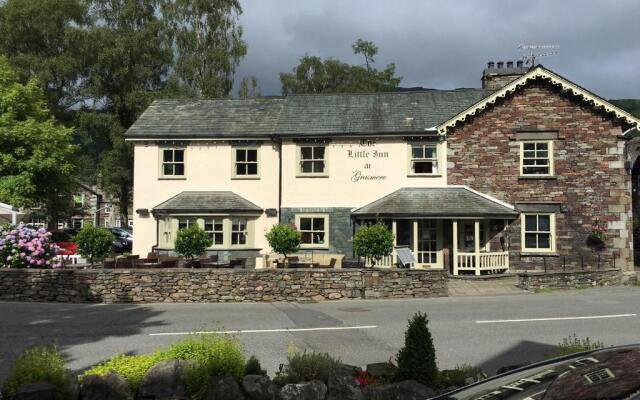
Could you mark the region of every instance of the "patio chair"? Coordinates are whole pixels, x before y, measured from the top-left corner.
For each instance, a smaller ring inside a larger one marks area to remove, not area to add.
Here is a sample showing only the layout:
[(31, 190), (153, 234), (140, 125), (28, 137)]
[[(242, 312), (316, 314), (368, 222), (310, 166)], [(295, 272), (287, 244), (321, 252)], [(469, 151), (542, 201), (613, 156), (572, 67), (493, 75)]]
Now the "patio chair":
[(163, 260), (161, 263), (161, 267), (164, 268), (177, 268), (178, 264), (178, 259), (166, 259), (168, 260)]

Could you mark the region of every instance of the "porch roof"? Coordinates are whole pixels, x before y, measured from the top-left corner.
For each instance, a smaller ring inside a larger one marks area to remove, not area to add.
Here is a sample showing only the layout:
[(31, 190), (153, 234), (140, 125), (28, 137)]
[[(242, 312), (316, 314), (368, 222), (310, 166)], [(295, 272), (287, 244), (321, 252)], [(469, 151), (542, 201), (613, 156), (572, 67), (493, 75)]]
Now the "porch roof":
[(440, 188), (402, 188), (375, 201), (353, 211), (352, 215), (359, 217), (443, 217), (447, 218), (460, 217), (486, 217), (513, 218), (518, 215), (513, 206), (485, 194), (476, 191), (466, 186), (451, 186)]
[(264, 211), (255, 204), (231, 191), (184, 191), (153, 208), (153, 213), (158, 214), (168, 214), (173, 213), (177, 214), (200, 213), (241, 213), (260, 214)]

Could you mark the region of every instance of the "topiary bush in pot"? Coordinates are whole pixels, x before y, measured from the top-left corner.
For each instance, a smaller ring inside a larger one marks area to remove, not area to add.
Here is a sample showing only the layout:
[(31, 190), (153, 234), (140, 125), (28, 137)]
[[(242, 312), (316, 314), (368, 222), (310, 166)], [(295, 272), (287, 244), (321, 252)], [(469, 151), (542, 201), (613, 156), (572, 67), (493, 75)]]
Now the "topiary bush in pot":
[(212, 237), (207, 233), (198, 225), (192, 225), (187, 228), (180, 229), (177, 234), (174, 244), (175, 251), (187, 258), (190, 266), (192, 266), (196, 256), (199, 256), (205, 253), (206, 249), (212, 245), (213, 241)]
[(288, 254), (296, 253), (299, 250), (301, 242), (301, 233), (291, 226), (284, 224), (276, 224), (267, 232), (265, 236), (270, 246), (275, 253), (282, 254), (284, 258), (284, 263), (286, 266)]
[(354, 250), (357, 255), (370, 260), (373, 268), (383, 257), (391, 255), (393, 250), (394, 236), (391, 230), (382, 222), (377, 223), (360, 227), (354, 236), (353, 243)]
[(74, 240), (78, 246), (78, 253), (89, 260), (89, 262), (92, 266), (97, 262), (103, 261), (110, 253), (112, 249), (112, 245), (114, 238), (111, 232), (106, 229), (93, 226), (89, 224), (82, 228), (74, 238)]

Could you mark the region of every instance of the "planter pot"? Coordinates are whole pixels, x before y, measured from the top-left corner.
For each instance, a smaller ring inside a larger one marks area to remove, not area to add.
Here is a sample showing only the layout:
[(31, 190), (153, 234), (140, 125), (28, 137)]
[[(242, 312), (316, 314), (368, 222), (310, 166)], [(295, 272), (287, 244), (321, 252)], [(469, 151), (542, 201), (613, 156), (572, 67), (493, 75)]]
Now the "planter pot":
[(587, 246), (595, 251), (600, 251), (604, 250), (605, 246), (604, 242), (598, 237), (597, 236), (589, 235), (587, 238), (586, 242)]

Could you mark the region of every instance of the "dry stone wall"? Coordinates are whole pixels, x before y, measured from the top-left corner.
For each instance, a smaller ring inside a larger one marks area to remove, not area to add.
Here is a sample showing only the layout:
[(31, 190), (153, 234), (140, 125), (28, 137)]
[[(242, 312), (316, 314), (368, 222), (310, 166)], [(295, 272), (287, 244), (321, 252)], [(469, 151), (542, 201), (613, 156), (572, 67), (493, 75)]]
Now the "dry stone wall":
[(128, 270), (98, 269), (22, 270), (14, 269), (0, 270), (0, 301), (95, 302), (116, 303), (197, 302), (321, 301), (325, 300), (365, 298), (385, 298), (440, 297), (447, 296), (447, 276), (445, 271), (347, 269), (315, 270), (263, 270), (229, 271), (210, 269), (132, 269)]
[(593, 286), (605, 286), (620, 285), (622, 282), (622, 275), (620, 269), (606, 269), (608, 270), (594, 271), (564, 272), (530, 273), (518, 274), (518, 287), (526, 290), (545, 289), (566, 289), (583, 288)]

